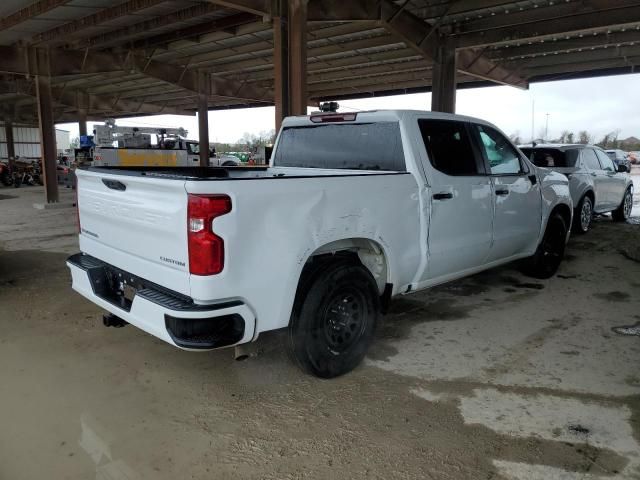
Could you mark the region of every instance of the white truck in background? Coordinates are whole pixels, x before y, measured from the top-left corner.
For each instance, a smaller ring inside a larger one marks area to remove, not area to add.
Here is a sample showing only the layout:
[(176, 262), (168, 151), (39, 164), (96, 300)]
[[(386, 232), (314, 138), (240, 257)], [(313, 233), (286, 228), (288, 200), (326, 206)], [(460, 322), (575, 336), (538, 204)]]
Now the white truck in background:
[(563, 257), (573, 210), (566, 176), (533, 165), (494, 125), (471, 117), (418, 111), (373, 111), (353, 113), (332, 113), (286, 118), (277, 139), (269, 167), (241, 168), (84, 168), (78, 170), (78, 197), (81, 252), (67, 259), (75, 290), (115, 316), (118, 324), (130, 323), (171, 344), (190, 351), (239, 345), (256, 340), (261, 332), (287, 327), (288, 347), (304, 370), (325, 379), (346, 373), (359, 364), (370, 345), (379, 316), (390, 299), (520, 259), (526, 272), (541, 279), (554, 275)]
[[(134, 166), (151, 167), (182, 167), (199, 166), (200, 162), (199, 152), (200, 148), (198, 141), (186, 139), (187, 131), (182, 128), (146, 127), (117, 126), (113, 120), (108, 120), (102, 125), (95, 125), (93, 139), (94, 145), (85, 157), (84, 165), (89, 163), (93, 166), (111, 166), (130, 167)], [(209, 155), (209, 166), (236, 166), (240, 163), (235, 159), (227, 157), (218, 157), (212, 149)], [(152, 144), (152, 135), (156, 136), (156, 143)]]

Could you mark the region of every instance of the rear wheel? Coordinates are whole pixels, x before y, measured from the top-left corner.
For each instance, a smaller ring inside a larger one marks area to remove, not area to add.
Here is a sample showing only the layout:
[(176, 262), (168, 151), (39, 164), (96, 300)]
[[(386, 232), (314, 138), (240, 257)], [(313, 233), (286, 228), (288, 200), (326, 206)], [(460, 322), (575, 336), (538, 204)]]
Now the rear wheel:
[(380, 313), (379, 295), (376, 283), (367, 269), (352, 260), (337, 260), (313, 269), (310, 274), (303, 275), (296, 299), (288, 332), (288, 348), (291, 355), (303, 370), (321, 378), (333, 378), (344, 374), (354, 369), (363, 359), (372, 341)]
[(612, 216), (613, 220), (618, 221), (626, 221), (630, 217), (633, 205), (633, 197), (631, 188), (628, 188), (626, 191), (622, 201), (620, 205), (617, 209), (612, 212)]
[(589, 196), (584, 196), (580, 202), (574, 213), (574, 231), (578, 233), (586, 233), (590, 228), (593, 216), (593, 202)]
[(10, 186), (12, 183), (12, 179), (8, 172), (9, 171), (3, 170), (0, 174), (0, 183), (1, 183), (5, 186)]
[(554, 275), (558, 269), (563, 258), (566, 244), (567, 227), (563, 218), (559, 213), (555, 213), (549, 218), (543, 238), (534, 255), (525, 261), (523, 270), (525, 274), (540, 279), (547, 279)]

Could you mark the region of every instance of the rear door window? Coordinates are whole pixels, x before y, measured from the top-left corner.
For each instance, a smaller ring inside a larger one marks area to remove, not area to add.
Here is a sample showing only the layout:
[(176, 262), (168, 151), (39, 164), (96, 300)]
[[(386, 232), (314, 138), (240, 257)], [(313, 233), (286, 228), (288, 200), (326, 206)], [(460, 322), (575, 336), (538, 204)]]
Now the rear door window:
[(506, 175), (519, 174), (523, 172), (519, 153), (503, 135), (493, 128), (483, 125), (473, 125), (477, 130), (483, 150), (488, 162), (493, 175)]
[(547, 168), (570, 168), (575, 166), (579, 155), (579, 149), (574, 149), (564, 150), (549, 148), (534, 148), (532, 149), (522, 149), (523, 153), (525, 153), (535, 166)]
[(602, 160), (601, 156), (608, 159), (608, 158), (604, 153), (596, 151), (590, 148), (586, 148), (582, 150), (582, 159), (584, 164), (588, 169), (593, 170), (601, 170), (602, 168), (601, 164)]
[(450, 176), (468, 176), (477, 175), (482, 172), (478, 159), (474, 152), (467, 128), (464, 122), (444, 120), (426, 119), (419, 119), (418, 122), (421, 134), (430, 163), (437, 170)]
[(315, 126), (293, 127), (285, 128), (280, 134), (273, 164), (280, 167), (294, 167), (336, 169), (400, 171), (406, 171), (404, 155), (398, 122), (374, 122), (376, 123), (328, 124)]

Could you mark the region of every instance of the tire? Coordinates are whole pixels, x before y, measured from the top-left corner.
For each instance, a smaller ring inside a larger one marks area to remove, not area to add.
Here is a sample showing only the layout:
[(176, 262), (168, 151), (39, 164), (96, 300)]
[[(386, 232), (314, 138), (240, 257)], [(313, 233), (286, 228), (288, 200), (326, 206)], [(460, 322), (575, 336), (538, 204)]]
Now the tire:
[(373, 340), (375, 330), (380, 314), (380, 303), (378, 289), (375, 281), (368, 270), (354, 260), (335, 260), (310, 267), (301, 278), (288, 330), (287, 343), (289, 354), (304, 371), (321, 378), (333, 378), (349, 372), (360, 364)]
[(223, 167), (234, 167), (239, 165), (236, 162), (228, 161), (227, 161), (222, 164)]
[(8, 187), (9, 186), (12, 184), (12, 179), (10, 175), (6, 172), (5, 172), (0, 175), (0, 183), (4, 184), (3, 185)]
[(526, 260), (523, 267), (523, 273), (532, 277), (539, 279), (547, 279), (553, 276), (557, 271), (564, 255), (566, 244), (567, 227), (563, 218), (559, 213), (554, 213), (548, 220), (543, 238), (534, 255)]
[(626, 191), (622, 201), (620, 205), (616, 210), (612, 211), (612, 217), (614, 221), (626, 221), (630, 217), (633, 206), (633, 197), (631, 188), (628, 188)]
[(581, 200), (574, 212), (573, 232), (582, 234), (587, 233), (590, 228), (593, 216), (593, 202), (589, 196), (584, 196)]

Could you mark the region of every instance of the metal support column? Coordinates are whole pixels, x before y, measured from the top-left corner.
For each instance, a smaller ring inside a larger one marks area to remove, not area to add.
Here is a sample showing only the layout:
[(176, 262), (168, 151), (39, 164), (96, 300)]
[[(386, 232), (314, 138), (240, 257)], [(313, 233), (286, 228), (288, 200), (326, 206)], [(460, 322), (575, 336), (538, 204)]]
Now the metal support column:
[(81, 110), (80, 109), (78, 118), (79, 130), (79, 135), (82, 136), (86, 136), (87, 134), (87, 115), (85, 110)]
[(40, 133), (41, 153), (43, 161), (43, 169), (45, 189), (45, 198), (47, 203), (58, 203), (59, 197), (57, 179), (57, 158), (55, 128), (53, 116), (51, 86), (49, 77), (44, 75), (37, 75), (36, 80), (36, 90)]
[(200, 166), (205, 167), (209, 166), (209, 142), (208, 109), (208, 97), (204, 94), (200, 94), (198, 98), (198, 117), (199, 139), (199, 146)]
[(7, 147), (8, 163), (10, 172), (14, 171), (15, 152), (15, 148), (13, 132), (13, 126), (11, 122), (5, 122), (5, 132)]
[(307, 111), (307, 8), (308, 0), (289, 0), (289, 80), (291, 115), (306, 115)]
[(308, 0), (278, 0), (273, 22), (274, 32), (274, 66), (275, 88), (274, 96), (276, 113), (276, 132), (280, 129), (281, 123), (283, 118), (290, 115), (305, 115), (307, 111), (307, 8)]
[(455, 113), (456, 93), (456, 54), (455, 43), (447, 36), (441, 38), (434, 60), (433, 69), (432, 92), (432, 101), (431, 110), (440, 112), (451, 113)]
[(282, 121), (285, 117), (290, 115), (289, 93), (288, 34), (288, 11), (287, 0), (281, 0), (277, 2), (276, 12), (273, 19), (274, 37), (274, 91), (275, 113), (275, 127), (277, 133), (280, 129)]

